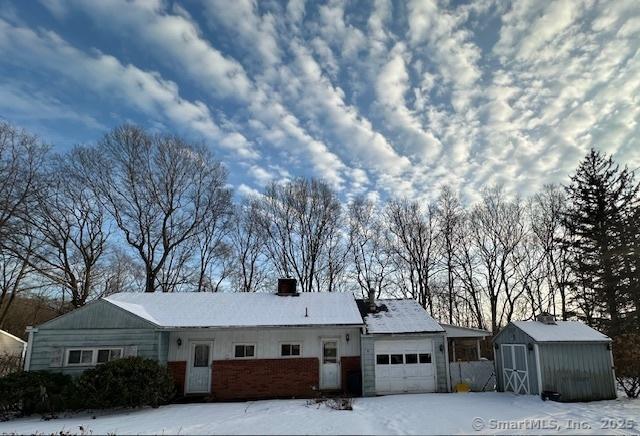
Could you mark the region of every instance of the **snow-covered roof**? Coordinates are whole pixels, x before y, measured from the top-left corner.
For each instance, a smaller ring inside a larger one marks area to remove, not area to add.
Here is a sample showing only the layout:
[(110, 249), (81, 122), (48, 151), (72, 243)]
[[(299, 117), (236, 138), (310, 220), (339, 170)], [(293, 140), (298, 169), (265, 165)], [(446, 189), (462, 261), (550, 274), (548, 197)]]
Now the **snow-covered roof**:
[(491, 336), (491, 332), (485, 330), (473, 328), (459, 326), (442, 323), (439, 324), (443, 327), (447, 334), (447, 337), (452, 338), (481, 338)]
[(414, 299), (384, 299), (375, 301), (380, 311), (373, 313), (367, 313), (364, 318), (368, 333), (375, 334), (410, 333), (435, 332), (443, 332), (444, 330), (437, 321), (435, 321)]
[(537, 321), (512, 321), (514, 325), (523, 331), (537, 342), (581, 342), (604, 341), (612, 340), (605, 335), (581, 322), (575, 321), (556, 321), (556, 324), (547, 324)]
[(349, 293), (301, 293), (297, 296), (280, 296), (270, 293), (159, 293), (118, 293), (105, 298), (105, 300), (161, 327), (253, 327), (286, 326), (341, 325), (363, 325), (353, 294)]

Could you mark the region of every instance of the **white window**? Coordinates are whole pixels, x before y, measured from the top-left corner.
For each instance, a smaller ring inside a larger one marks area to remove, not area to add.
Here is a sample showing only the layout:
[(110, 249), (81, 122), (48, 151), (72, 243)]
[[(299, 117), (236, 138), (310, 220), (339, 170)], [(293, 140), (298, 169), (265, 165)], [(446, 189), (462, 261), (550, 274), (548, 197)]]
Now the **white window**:
[(66, 358), (65, 362), (66, 366), (94, 366), (98, 364), (107, 362), (122, 357), (123, 353), (123, 348), (83, 348), (81, 349), (67, 349)]
[(281, 356), (283, 357), (300, 356), (301, 354), (301, 344), (297, 343), (293, 344), (288, 343), (285, 343), (281, 344)]
[(255, 357), (255, 348), (256, 348), (255, 344), (234, 344), (234, 358), (251, 358)]

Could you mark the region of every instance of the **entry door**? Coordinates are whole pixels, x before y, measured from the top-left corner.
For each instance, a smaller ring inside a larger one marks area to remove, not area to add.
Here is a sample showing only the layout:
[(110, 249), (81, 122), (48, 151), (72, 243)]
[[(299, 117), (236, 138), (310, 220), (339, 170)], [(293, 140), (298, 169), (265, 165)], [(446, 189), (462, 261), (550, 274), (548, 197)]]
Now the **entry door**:
[(198, 341), (196, 342), (191, 342), (190, 349), (190, 355), (188, 372), (187, 393), (209, 393), (211, 386), (211, 370), (212, 341)]
[(504, 390), (520, 394), (529, 394), (529, 379), (528, 374), (527, 351), (525, 345), (519, 344), (502, 344), (503, 380)]
[(340, 385), (339, 356), (338, 343), (338, 339), (322, 339), (322, 352), (320, 388), (326, 390), (339, 389)]

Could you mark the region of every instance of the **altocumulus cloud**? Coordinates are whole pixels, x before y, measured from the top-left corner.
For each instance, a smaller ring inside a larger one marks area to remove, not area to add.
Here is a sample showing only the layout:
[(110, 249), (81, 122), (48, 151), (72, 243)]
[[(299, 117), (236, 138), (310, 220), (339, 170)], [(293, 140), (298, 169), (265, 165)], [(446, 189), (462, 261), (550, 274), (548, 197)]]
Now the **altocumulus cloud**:
[(46, 0), (12, 4), (0, 18), (0, 97), (0, 116), (61, 141), (59, 147), (93, 139), (117, 123), (134, 122), (154, 129), (174, 131), (210, 145), (231, 170), (231, 180), (242, 196), (257, 192), (266, 183), (301, 176), (323, 177), (347, 198), (360, 193), (375, 198), (398, 196), (431, 199), (444, 183), (457, 188), (466, 200), (474, 200), (485, 186), (503, 183), (510, 193), (528, 195), (547, 182), (563, 182), (589, 147), (601, 148), (632, 168), (640, 166), (640, 3), (634, 0), (541, 2), (536, 0), (459, 2), (428, 0), (353, 2), (339, 0), (271, 2), (210, 0), (202, 4), (156, 0), (144, 1), (107, 0), (92, 2), (73, 0)]

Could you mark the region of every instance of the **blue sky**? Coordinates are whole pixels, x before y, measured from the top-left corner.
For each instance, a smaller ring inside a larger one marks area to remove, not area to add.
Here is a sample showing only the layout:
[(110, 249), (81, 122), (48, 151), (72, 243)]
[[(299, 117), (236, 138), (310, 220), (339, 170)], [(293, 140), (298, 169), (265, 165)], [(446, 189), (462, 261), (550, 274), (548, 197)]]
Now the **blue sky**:
[(347, 199), (358, 193), (377, 198), (397, 196), (428, 200), (434, 197), (443, 183), (453, 185), (467, 201), (474, 201), (484, 186), (502, 183), (511, 194), (529, 195), (547, 182), (564, 182), (591, 146), (613, 154), (620, 163), (640, 167), (640, 4), (637, 0), (593, 1), (409, 1), (245, 1), (77, 0), (0, 1), (0, 117), (39, 134), (61, 152), (77, 143), (91, 143), (115, 125), (131, 121), (153, 130), (174, 132), (209, 145), (230, 170), (230, 180), (240, 195), (259, 190), (268, 182), (302, 176), (323, 177)]

